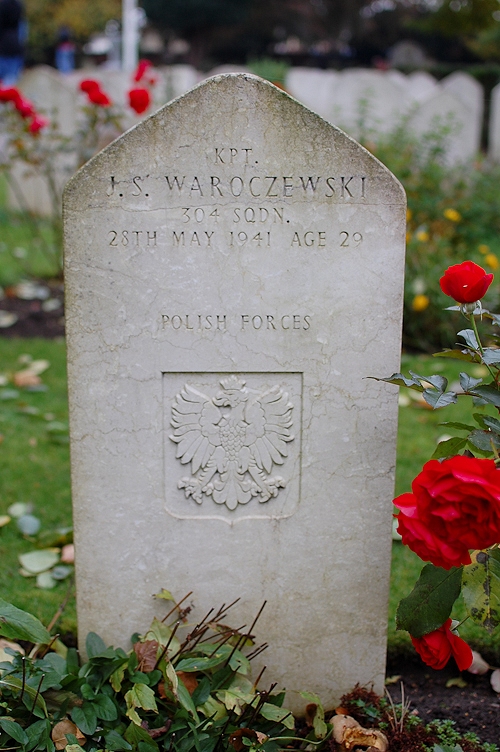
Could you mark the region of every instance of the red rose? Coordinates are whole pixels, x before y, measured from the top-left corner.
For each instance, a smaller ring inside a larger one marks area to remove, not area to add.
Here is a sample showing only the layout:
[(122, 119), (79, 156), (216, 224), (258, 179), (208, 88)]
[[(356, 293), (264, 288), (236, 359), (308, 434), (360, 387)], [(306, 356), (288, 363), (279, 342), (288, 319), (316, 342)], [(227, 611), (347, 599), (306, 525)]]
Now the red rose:
[(111, 105), (111, 100), (106, 93), (99, 88), (94, 88), (87, 92), (88, 98), (91, 103), (101, 106), (106, 107)]
[(35, 111), (32, 103), (25, 99), (19, 97), (14, 103), (17, 110), (23, 118), (31, 117), (35, 115)]
[(134, 75), (134, 81), (138, 82), (141, 81), (145, 73), (152, 65), (150, 61), (146, 59), (141, 59), (138, 64), (136, 71)]
[(101, 88), (97, 80), (91, 79), (83, 79), (80, 84), (80, 90), (87, 93), (93, 90), (98, 90)]
[(442, 669), (447, 664), (449, 659), (453, 656), (460, 671), (468, 669), (471, 665), (473, 661), (473, 656), (471, 648), (457, 635), (450, 631), (451, 619), (448, 619), (440, 628), (420, 638), (411, 637), (412, 643), (424, 662), (433, 669)]
[(0, 84), (0, 101), (6, 102), (11, 101), (15, 104), (22, 99), (22, 97), (18, 89), (14, 87), (1, 88)]
[(395, 506), (400, 509), (398, 531), (402, 536), (403, 543), (425, 560), (445, 569), (470, 563), (469, 549), (484, 549), (500, 541), (500, 471), (496, 469), (494, 460), (476, 458), (459, 455), (442, 461), (431, 460), (425, 464), (421, 472), (412, 483), (412, 493), (403, 494), (394, 500)]
[(151, 98), (150, 94), (148, 90), (144, 88), (135, 88), (130, 90), (128, 94), (130, 107), (138, 114), (141, 114), (147, 110), (151, 102)]
[(451, 266), (445, 271), (443, 276), (440, 280), (440, 285), (443, 292), (461, 304), (473, 303), (481, 299), (485, 294), (493, 279), (493, 274), (487, 274), (483, 268), (471, 261), (466, 261), (459, 264)]
[(33, 134), (38, 134), (40, 130), (47, 126), (49, 121), (44, 118), (40, 116), (35, 114), (28, 128), (29, 132)]

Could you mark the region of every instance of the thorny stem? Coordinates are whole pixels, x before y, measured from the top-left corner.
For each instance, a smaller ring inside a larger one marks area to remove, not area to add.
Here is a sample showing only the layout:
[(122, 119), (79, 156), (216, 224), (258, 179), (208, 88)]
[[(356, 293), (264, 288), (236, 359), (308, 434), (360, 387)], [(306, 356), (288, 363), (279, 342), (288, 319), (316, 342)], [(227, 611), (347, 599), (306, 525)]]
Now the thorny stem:
[(188, 594), (183, 597), (180, 601), (176, 602), (174, 606), (167, 614), (162, 620), (162, 623), (165, 622), (168, 617), (191, 595), (192, 595), (193, 591), (190, 591)]
[(246, 639), (252, 638), (252, 632), (266, 605), (267, 601), (265, 600), (259, 610), (248, 632), (238, 639), (233, 649), (226, 662), (228, 664), (234, 653), (239, 647), (243, 640), (243, 646)]

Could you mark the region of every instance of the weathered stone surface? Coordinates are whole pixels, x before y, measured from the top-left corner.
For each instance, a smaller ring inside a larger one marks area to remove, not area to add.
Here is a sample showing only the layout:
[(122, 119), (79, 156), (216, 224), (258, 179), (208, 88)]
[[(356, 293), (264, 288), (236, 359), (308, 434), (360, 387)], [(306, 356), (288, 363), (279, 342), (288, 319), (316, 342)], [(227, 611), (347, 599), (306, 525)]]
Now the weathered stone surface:
[(97, 630), (108, 643), (126, 643), (132, 632), (145, 629), (154, 613), (166, 613), (150, 596), (165, 586), (180, 598), (193, 589), (193, 620), (239, 596), (231, 622), (249, 626), (264, 600), (268, 601), (255, 634), (271, 645), (259, 661), (269, 667), (265, 676), (290, 690), (289, 705), (302, 705), (294, 690), (316, 690), (329, 706), (358, 681), (382, 689), (385, 658), (397, 396), (395, 388), (367, 378), (397, 371), (399, 361), (406, 200), (401, 186), (383, 166), (354, 141), (263, 80), (245, 73), (212, 78), (134, 128), (88, 163), (68, 184), (64, 197), (72, 475), (76, 538), (79, 632), (82, 642), (88, 630)]

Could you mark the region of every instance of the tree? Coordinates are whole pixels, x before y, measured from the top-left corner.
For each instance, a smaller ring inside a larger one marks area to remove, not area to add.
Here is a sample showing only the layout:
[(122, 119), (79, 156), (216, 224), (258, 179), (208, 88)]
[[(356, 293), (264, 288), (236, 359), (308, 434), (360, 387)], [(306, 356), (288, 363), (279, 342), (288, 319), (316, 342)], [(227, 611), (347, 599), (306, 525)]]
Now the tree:
[(86, 41), (90, 34), (103, 30), (107, 21), (113, 18), (119, 19), (121, 15), (121, 0), (26, 0), (26, 14), (29, 26), (29, 37), (28, 42), (30, 56), (35, 63), (47, 62), (50, 50), (55, 46), (60, 26), (67, 26), (71, 31), (76, 41), (82, 43)]
[(246, 19), (252, 0), (168, 0), (142, 0), (142, 5), (149, 20), (163, 29), (172, 29), (191, 43), (190, 63), (199, 66), (209, 42), (209, 33), (219, 27), (235, 26), (242, 23)]

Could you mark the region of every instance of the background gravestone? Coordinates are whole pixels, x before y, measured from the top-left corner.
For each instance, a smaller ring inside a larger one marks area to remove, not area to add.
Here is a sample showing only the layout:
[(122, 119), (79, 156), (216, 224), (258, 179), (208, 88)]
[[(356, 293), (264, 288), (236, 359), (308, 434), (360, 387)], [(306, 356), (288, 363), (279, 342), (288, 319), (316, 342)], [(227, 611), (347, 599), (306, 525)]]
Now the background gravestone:
[[(239, 597), (231, 623), (249, 626), (264, 600), (268, 601), (256, 630), (257, 640), (271, 645), (262, 658), (269, 679), (290, 690), (316, 690), (329, 706), (358, 681), (383, 688), (398, 390), (365, 377), (388, 375), (399, 368), (406, 196), (393, 175), (358, 144), (267, 82), (245, 73), (213, 77), (134, 128), (94, 158), (68, 183), (64, 199), (72, 477), (76, 541), (79, 633), (82, 644), (89, 629), (99, 632), (107, 643), (126, 644), (132, 632), (146, 629), (154, 613), (163, 616), (166, 608), (150, 597), (164, 586), (181, 598), (192, 589), (193, 622), (211, 609)], [(302, 702), (293, 692), (286, 701), (295, 707)]]

